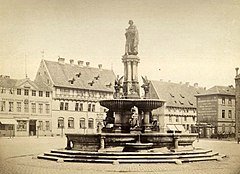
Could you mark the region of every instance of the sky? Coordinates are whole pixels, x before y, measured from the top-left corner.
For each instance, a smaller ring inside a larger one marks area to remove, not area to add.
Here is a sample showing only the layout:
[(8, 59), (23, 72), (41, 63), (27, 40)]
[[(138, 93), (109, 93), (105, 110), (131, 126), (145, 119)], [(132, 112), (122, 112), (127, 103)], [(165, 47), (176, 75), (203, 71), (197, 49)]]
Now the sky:
[(197, 82), (200, 86), (209, 88), (216, 85), (226, 86), (229, 85), (234, 85), (235, 68), (240, 66), (240, 0), (234, 0), (120, 0), (9, 0), (0, 0), (0, 74), (4, 75), (8, 75), (12, 78), (25, 78), (26, 73), (31, 80), (34, 80), (38, 68), (42, 59), (57, 61), (59, 56), (65, 58), (65, 62), (69, 63), (69, 59), (74, 59), (75, 63), (79, 60), (86, 62), (90, 62), (90, 66), (96, 67), (101, 63), (105, 69), (113, 69), (116, 75), (123, 75), (123, 66), (121, 58), (124, 53), (125, 39), (124, 33), (130, 19), (134, 21), (139, 33), (139, 54), (140, 62), (138, 71), (140, 76), (146, 76), (151, 80), (158, 80), (169, 81), (179, 83), (184, 83), (188, 82), (192, 85)]

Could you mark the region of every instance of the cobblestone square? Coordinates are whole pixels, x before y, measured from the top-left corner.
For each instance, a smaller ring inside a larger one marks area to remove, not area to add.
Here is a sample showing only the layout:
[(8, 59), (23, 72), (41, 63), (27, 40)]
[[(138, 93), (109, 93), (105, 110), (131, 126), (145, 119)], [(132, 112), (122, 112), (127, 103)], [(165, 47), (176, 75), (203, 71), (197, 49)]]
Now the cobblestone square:
[(116, 165), (110, 164), (77, 163), (59, 163), (52, 161), (36, 159), (36, 155), (55, 149), (64, 148), (66, 144), (66, 138), (56, 137), (42, 137), (38, 138), (34, 137), (26, 137), (22, 138), (0, 138), (0, 166), (1, 174), (52, 174), (56, 173), (60, 174), (73, 173), (114, 173), (158, 173), (175, 174), (179, 173), (204, 174), (240, 174), (240, 145), (233, 141), (224, 141), (209, 139), (200, 139), (200, 141), (194, 143), (194, 147), (202, 147), (206, 149), (211, 149), (215, 152), (227, 155), (227, 158), (224, 158), (223, 161), (214, 161), (190, 163), (185, 163), (181, 165), (171, 164), (166, 163), (162, 164), (120, 164)]

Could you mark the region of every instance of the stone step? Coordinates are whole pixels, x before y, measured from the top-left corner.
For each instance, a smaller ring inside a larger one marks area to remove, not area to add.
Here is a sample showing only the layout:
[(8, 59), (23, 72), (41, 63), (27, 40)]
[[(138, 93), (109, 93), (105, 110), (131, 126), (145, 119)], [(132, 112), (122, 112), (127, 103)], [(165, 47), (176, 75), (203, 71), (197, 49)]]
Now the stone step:
[(80, 155), (105, 156), (130, 156), (134, 155), (141, 156), (161, 156), (182, 155), (199, 154), (205, 154), (213, 151), (211, 150), (205, 150), (202, 149), (198, 150), (189, 151), (173, 152), (138, 152), (91, 152), (83, 151), (65, 150), (51, 150), (51, 153), (57, 153), (73, 155)]

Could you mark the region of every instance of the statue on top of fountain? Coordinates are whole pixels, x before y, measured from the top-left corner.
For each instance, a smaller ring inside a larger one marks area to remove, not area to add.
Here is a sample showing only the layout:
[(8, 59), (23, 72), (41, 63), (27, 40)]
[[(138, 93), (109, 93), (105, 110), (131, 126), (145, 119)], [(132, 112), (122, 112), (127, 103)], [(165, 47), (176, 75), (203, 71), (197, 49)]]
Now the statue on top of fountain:
[(129, 20), (129, 25), (130, 25), (126, 30), (125, 36), (126, 36), (125, 53), (125, 55), (137, 55), (138, 53), (138, 41), (139, 43), (138, 31), (135, 25), (133, 25), (133, 20)]

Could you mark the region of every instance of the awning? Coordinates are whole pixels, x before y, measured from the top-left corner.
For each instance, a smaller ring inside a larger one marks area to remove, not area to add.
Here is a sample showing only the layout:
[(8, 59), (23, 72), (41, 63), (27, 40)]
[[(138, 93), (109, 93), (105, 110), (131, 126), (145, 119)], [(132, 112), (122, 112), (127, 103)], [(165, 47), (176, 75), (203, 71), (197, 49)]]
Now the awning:
[(0, 123), (3, 124), (17, 124), (17, 121), (14, 119), (0, 119)]
[(183, 126), (184, 125), (175, 125), (175, 126), (179, 131), (184, 132), (185, 132), (185, 130)]
[(178, 129), (174, 126), (176, 125), (167, 125), (168, 130), (173, 131), (178, 131)]

